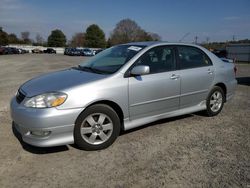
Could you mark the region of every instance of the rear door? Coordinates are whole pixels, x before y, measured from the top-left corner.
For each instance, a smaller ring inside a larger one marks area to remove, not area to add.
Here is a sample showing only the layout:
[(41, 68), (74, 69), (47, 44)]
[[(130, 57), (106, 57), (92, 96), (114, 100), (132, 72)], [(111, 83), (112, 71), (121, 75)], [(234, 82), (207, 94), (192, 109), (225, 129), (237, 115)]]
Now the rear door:
[(213, 81), (214, 75), (214, 68), (211, 61), (207, 55), (200, 49), (195, 47), (187, 46), (177, 46), (178, 56), (178, 63), (180, 71), (181, 83), (180, 109), (184, 108), (194, 106), (199, 104), (206, 99), (208, 93)]
[(136, 119), (160, 114), (179, 109), (180, 84), (180, 80), (176, 70), (175, 55), (175, 51), (173, 47), (169, 46), (159, 46), (151, 49), (143, 54), (135, 63), (131, 68), (137, 65), (146, 65), (150, 67), (150, 73), (147, 75), (138, 76), (134, 77), (129, 77), (129, 103), (130, 119), (132, 120)]

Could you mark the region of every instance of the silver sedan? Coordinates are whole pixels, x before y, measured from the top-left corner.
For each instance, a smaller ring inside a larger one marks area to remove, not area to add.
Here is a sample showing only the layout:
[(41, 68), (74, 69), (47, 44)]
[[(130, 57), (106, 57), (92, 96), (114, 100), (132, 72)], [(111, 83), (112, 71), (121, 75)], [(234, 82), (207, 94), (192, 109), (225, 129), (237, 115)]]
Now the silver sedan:
[(225, 102), (232, 98), (237, 84), (235, 77), (235, 67), (233, 63), (223, 61), (207, 50), (200, 46), (188, 44), (157, 42), (140, 42), (118, 45), (105, 50), (76, 67), (44, 75), (30, 80), (22, 85), (11, 102), (11, 114), (15, 127), (22, 136), (23, 141), (32, 145), (42, 147), (55, 146), (75, 143), (79, 148), (87, 150), (96, 150), (105, 148), (111, 145), (118, 136), (121, 130), (127, 130), (161, 119), (201, 111), (205, 111), (209, 117), (219, 114)]

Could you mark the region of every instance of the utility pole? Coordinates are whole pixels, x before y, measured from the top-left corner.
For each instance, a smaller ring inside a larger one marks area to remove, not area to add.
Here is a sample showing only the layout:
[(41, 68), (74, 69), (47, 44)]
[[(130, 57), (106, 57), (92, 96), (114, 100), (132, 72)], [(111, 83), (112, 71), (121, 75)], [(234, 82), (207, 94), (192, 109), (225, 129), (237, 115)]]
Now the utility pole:
[(235, 37), (236, 39), (235, 35), (233, 35), (233, 39), (231, 40), (235, 41)]
[(208, 45), (210, 38), (209, 37), (206, 37), (206, 42)]
[(195, 44), (197, 44), (198, 38), (198, 36), (195, 36), (194, 40), (195, 38)]

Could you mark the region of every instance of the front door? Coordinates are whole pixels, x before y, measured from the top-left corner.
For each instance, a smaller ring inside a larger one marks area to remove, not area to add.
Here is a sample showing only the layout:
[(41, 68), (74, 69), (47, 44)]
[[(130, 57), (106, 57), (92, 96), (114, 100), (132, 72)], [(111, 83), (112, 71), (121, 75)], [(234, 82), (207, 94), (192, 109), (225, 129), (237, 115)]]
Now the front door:
[(174, 49), (169, 46), (161, 46), (153, 48), (146, 52), (137, 60), (133, 66), (140, 65), (147, 65), (150, 69), (150, 73), (146, 75), (131, 77), (129, 77), (129, 100), (130, 120), (157, 115), (171, 111), (179, 109), (180, 83), (180, 78), (177, 70), (176, 72), (175, 56)]

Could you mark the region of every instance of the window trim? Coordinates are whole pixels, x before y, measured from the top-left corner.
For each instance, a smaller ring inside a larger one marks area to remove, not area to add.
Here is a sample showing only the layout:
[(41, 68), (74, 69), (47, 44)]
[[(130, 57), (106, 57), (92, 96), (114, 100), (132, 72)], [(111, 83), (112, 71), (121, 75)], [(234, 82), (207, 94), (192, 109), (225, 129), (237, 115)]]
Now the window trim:
[(174, 57), (174, 61), (175, 67), (173, 70), (165, 71), (162, 72), (150, 73), (142, 76), (144, 76), (156, 74), (164, 73), (178, 70), (177, 56), (176, 49), (175, 45), (157, 45), (159, 46), (155, 46), (149, 49), (137, 58), (134, 62), (127, 70), (124, 75), (124, 78), (133, 77), (134, 77), (134, 76), (130, 74), (130, 72), (139, 59), (145, 54), (151, 50), (155, 48), (162, 47), (168, 47), (173, 50), (174, 54), (173, 53)]
[[(184, 45), (175, 45), (176, 56), (177, 60), (176, 58), (177, 64), (177, 70), (183, 70), (192, 69), (206, 67), (213, 66), (213, 63), (209, 56), (202, 50), (199, 48), (194, 46)], [(179, 52), (178, 47), (183, 47), (192, 48), (200, 52), (208, 59), (211, 64), (206, 66), (191, 67), (189, 68), (181, 68), (181, 64), (179, 56)]]

